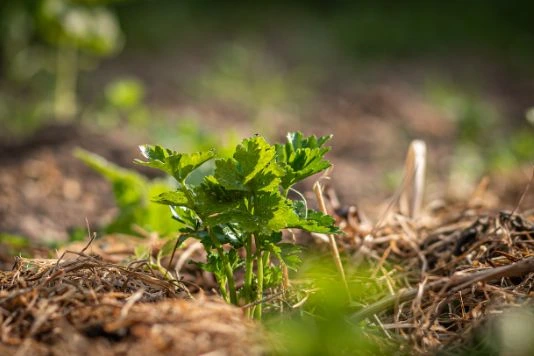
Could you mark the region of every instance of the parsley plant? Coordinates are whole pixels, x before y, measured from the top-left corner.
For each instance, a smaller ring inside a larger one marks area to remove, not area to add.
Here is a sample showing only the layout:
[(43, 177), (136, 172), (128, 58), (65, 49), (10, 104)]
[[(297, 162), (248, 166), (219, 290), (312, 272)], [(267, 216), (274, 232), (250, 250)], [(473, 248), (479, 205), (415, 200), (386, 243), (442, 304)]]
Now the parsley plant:
[[(287, 134), (287, 143), (271, 145), (260, 135), (243, 140), (236, 148), (231, 158), (217, 158), (213, 151), (188, 154), (180, 153), (158, 146), (146, 145), (139, 147), (146, 161), (136, 159), (136, 163), (162, 170), (172, 176), (178, 182), (177, 189), (159, 194), (153, 200), (158, 203), (169, 205), (174, 219), (179, 223), (179, 244), (191, 237), (200, 240), (207, 252), (207, 261), (198, 265), (215, 275), (222, 297), (234, 304), (257, 304), (247, 312), (261, 319), (262, 309), (261, 303), (265, 290), (279, 286), (282, 281), (282, 265), (294, 270), (299, 264), (298, 247), (293, 244), (282, 242), (282, 230), (295, 227), (309, 232), (337, 233), (333, 218), (320, 212), (308, 209), (304, 201), (288, 199), (288, 193), (297, 182), (326, 169), (332, 165), (323, 157), (330, 149), (323, 146), (332, 136), (314, 137), (305, 137), (299, 132)], [(212, 174), (205, 176), (199, 184), (187, 182), (189, 175), (208, 161), (213, 161), (214, 167)], [(236, 285), (236, 273), (240, 270), (244, 271), (244, 281), (239, 289)]]

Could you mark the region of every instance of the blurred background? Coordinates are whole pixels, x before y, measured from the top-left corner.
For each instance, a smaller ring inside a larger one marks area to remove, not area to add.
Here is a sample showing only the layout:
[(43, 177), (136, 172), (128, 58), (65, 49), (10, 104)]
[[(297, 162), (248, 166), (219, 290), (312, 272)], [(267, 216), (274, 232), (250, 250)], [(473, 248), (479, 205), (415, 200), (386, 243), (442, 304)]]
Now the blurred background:
[(110, 185), (71, 154), (75, 147), (84, 147), (123, 167), (133, 169), (132, 159), (137, 156), (137, 144), (157, 143), (179, 150), (194, 151), (215, 147), (221, 152), (244, 136), (260, 133), (274, 142), (282, 139), (286, 132), (300, 130), (307, 134), (334, 134), (330, 156), (335, 165), (331, 182), (344, 204), (354, 204), (371, 211), (397, 188), (402, 176), (404, 158), (410, 141), (419, 137), (428, 144), (428, 199), (469, 196), (482, 177), (490, 176), (491, 188), (511, 206), (517, 203), (529, 177), (534, 157), (534, 25), (529, 1), (506, 2), (495, 0), (450, 1), (339, 1), (82, 0), (21, 0), (0, 2), (0, 232), (53, 241), (69, 238), (87, 220), (96, 225), (111, 221), (117, 213)]

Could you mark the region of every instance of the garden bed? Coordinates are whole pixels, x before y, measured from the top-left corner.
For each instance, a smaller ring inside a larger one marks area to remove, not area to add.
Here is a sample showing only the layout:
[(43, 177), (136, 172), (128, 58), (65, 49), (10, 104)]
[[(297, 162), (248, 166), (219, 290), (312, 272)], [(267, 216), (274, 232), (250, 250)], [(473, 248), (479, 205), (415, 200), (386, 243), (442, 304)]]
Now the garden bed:
[[(398, 197), (387, 204), (373, 223), (365, 217), (364, 208), (340, 204), (333, 186), (326, 190), (328, 210), (342, 231), (335, 239), (345, 266), (350, 300), (342, 306), (344, 323), (362, 340), (375, 346), (360, 352), (393, 351), (409, 354), (480, 352), (484, 353), (509, 352), (526, 355), (534, 348), (527, 331), (532, 324), (534, 268), (534, 211), (528, 209), (531, 203), (530, 181), (520, 179), (513, 184), (513, 196), (503, 189), (504, 200), (500, 200), (484, 179), (471, 196), (461, 201), (436, 200), (427, 202), (416, 218), (400, 213)], [(205, 261), (206, 255), (198, 241), (187, 241), (172, 258), (166, 257), (155, 265), (151, 259), (136, 259), (137, 250), (149, 251), (154, 259), (165, 246), (156, 234), (139, 229), (136, 237), (123, 234), (107, 234), (97, 237), (89, 231), (84, 241), (70, 243), (54, 254), (39, 241), (39, 231), (47, 231), (38, 223), (33, 230), (33, 240), (18, 251), (7, 241), (0, 244), (0, 354), (64, 355), (96, 352), (104, 355), (133, 354), (184, 354), (243, 355), (271, 353), (289, 354), (294, 350), (281, 339), (275, 340), (278, 330), (273, 321), (280, 316), (283, 327), (285, 315), (310, 315), (309, 300), (325, 291), (335, 293), (336, 272), (325, 277), (330, 280), (326, 287), (306, 274), (294, 274), (279, 288), (267, 290), (262, 301), (269, 320), (264, 326), (246, 317), (248, 305), (230, 306), (219, 295), (217, 282), (213, 276), (188, 260)], [(27, 203), (31, 216), (38, 216), (57, 200), (57, 214), (48, 215), (57, 232), (79, 224), (80, 215), (74, 211), (59, 218), (64, 211), (76, 206), (79, 200), (68, 198), (69, 192), (56, 192), (57, 182), (76, 181), (89, 197), (100, 196), (104, 200), (77, 207), (96, 215), (112, 214), (109, 188), (99, 177), (86, 170), (72, 158), (63, 159), (78, 141), (61, 140), (60, 145), (19, 148), (24, 154), (18, 162), (7, 154), (0, 156), (7, 164), (3, 179), (11, 179), (13, 184), (3, 185), (8, 209), (3, 212), (2, 227), (10, 226), (24, 232), (24, 223), (14, 220)], [(303, 246), (322, 258), (329, 255), (329, 236), (321, 234), (299, 233), (285, 237)], [(45, 207), (42, 200), (13, 196), (29, 192), (45, 194), (51, 199)], [(18, 175), (36, 189), (18, 189), (13, 178)], [(322, 335), (309, 334), (306, 343), (323, 342)], [(60, 166), (41, 165), (44, 155)], [(351, 353), (351, 347), (340, 343), (338, 352)], [(84, 137), (81, 145), (91, 150), (91, 139)], [(242, 286), (244, 277), (238, 272), (236, 285)], [(22, 251), (26, 257), (13, 257)], [(168, 273), (161, 266), (171, 266)], [(333, 312), (325, 306), (326, 314)]]

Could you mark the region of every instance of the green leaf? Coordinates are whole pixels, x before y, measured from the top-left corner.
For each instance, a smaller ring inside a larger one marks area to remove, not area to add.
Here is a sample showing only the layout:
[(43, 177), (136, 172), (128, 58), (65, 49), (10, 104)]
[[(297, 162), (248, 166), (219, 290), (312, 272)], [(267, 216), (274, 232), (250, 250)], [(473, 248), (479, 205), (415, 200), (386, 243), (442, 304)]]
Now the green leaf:
[(221, 281), (226, 281), (226, 276), (224, 272), (223, 262), (221, 258), (216, 251), (209, 249), (207, 251), (207, 258), (206, 262), (192, 262), (202, 269), (208, 272), (214, 273), (218, 279), (223, 280)]
[(340, 233), (339, 228), (335, 226), (335, 220), (331, 216), (323, 214), (323, 213), (311, 210), (308, 210), (307, 218), (296, 221), (289, 222), (289, 228), (298, 228), (310, 232), (334, 234)]
[(276, 231), (267, 236), (262, 236), (261, 240), (265, 245), (270, 244), (277, 244), (282, 241), (282, 232), (280, 231)]
[[(233, 248), (238, 249), (243, 247), (243, 234), (234, 226), (230, 224), (226, 225), (220, 225), (212, 227), (212, 233), (216, 238), (218, 242), (222, 245), (226, 244), (230, 244)], [(214, 247), (213, 242), (211, 238), (206, 230), (202, 230), (200, 231), (191, 231), (185, 234), (189, 237), (194, 238), (198, 240), (203, 244), (206, 249), (210, 249)]]
[(301, 265), (302, 261), (300, 257), (301, 252), (301, 248), (299, 246), (289, 243), (266, 243), (264, 248), (272, 253), (279, 260), (285, 264), (290, 270), (295, 270)]
[(282, 271), (280, 267), (278, 266), (272, 266), (266, 265), (268, 266), (264, 266), (263, 273), (263, 287), (265, 291), (265, 289), (274, 288), (278, 286), (279, 286), (282, 280)]
[(161, 204), (176, 206), (182, 206), (189, 207), (189, 201), (185, 193), (181, 191), (169, 191), (160, 194), (152, 199), (153, 202)]
[[(243, 192), (239, 191), (229, 191), (216, 181), (213, 176), (207, 176), (201, 185), (194, 188), (195, 200), (195, 208), (204, 220), (215, 217), (221, 214), (227, 214), (236, 209), (244, 198), (245, 196)], [(230, 220), (218, 222), (216, 219), (213, 225), (230, 222)]]
[[(226, 275), (224, 271), (224, 265), (223, 260), (217, 251), (209, 250), (208, 249), (207, 260), (205, 263), (199, 262), (192, 262), (204, 270), (208, 272), (214, 273), (218, 279), (225, 282), (227, 280)], [(234, 249), (227, 252), (222, 252), (225, 253), (229, 262), (231, 269), (234, 270), (238, 268), (244, 263), (237, 253), (237, 250)]]
[(314, 136), (310, 136), (306, 138), (299, 132), (287, 134), (287, 142), (284, 146), (279, 144), (275, 145), (277, 154), (276, 158), (278, 162), (284, 169), (285, 173), (281, 180), (281, 185), (286, 189), (298, 182), (312, 175), (320, 172), (330, 167), (331, 163), (324, 159), (324, 156), (331, 148), (322, 146), (333, 136), (323, 136), (318, 138)]
[(321, 148), (326, 142), (332, 138), (332, 135), (327, 135), (319, 137), (318, 138), (314, 135), (308, 136), (310, 137), (305, 138), (301, 132), (294, 132), (292, 133), (288, 133), (286, 137), (288, 142), (293, 149), (304, 148), (310, 148), (314, 149), (317, 148)]
[(148, 161), (144, 161), (136, 159), (134, 162), (141, 165), (161, 170), (174, 177), (179, 183), (184, 182), (193, 171), (211, 159), (216, 155), (213, 151), (200, 152), (189, 154), (178, 153), (160, 146), (143, 145), (139, 147), (141, 152)]
[(200, 227), (201, 221), (197, 214), (193, 210), (186, 207), (180, 206), (173, 206), (169, 206), (173, 219), (180, 223), (179, 231), (183, 233), (189, 233), (196, 232)]
[(289, 222), (295, 221), (299, 221), (298, 217), (294, 212), (290, 202), (278, 192), (260, 192), (251, 196), (246, 196), (242, 194), (231, 195), (236, 191), (231, 192), (227, 191), (219, 195), (214, 191), (197, 193), (199, 207), (204, 213), (204, 222), (211, 226), (232, 222), (240, 228), (244, 233), (257, 233), (268, 235), (274, 231), (278, 231), (289, 226)]
[(295, 213), (296, 219), (291, 220), (288, 227), (297, 228), (307, 231), (312, 232), (335, 234), (340, 233), (339, 227), (335, 226), (335, 221), (333, 217), (311, 209), (307, 209), (302, 201), (293, 201), (293, 208)]
[(300, 257), (301, 253), (301, 248), (296, 245), (288, 243), (281, 243), (277, 245), (281, 248), (281, 259), (288, 268), (289, 269), (296, 271), (302, 263), (302, 261)]
[(252, 138), (243, 140), (241, 144), (237, 146), (236, 151), (233, 156), (238, 165), (237, 168), (243, 178), (243, 182), (247, 183), (253, 179), (259, 172), (265, 169), (271, 162), (275, 156), (275, 148), (267, 143), (264, 138), (260, 136), (257, 136)]
[(214, 179), (218, 182), (227, 190), (254, 191), (273, 191), (277, 189), (280, 183), (279, 177), (283, 174), (283, 170), (274, 160), (276, 152), (274, 146), (269, 145), (262, 137), (258, 136), (252, 138), (243, 140), (241, 144), (237, 146), (236, 150), (232, 158), (216, 160)]

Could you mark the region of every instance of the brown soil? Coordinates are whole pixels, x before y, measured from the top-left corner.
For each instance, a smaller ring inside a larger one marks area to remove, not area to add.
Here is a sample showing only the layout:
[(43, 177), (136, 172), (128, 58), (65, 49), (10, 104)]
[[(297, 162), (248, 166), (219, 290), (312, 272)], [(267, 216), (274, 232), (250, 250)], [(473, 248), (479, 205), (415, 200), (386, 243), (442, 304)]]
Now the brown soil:
[(106, 135), (97, 134), (88, 129), (73, 125), (52, 125), (43, 128), (32, 137), (22, 142), (16, 142), (0, 147), (0, 231), (29, 237), (35, 242), (57, 242), (66, 241), (70, 229), (85, 226), (86, 219), (93, 225), (98, 226), (111, 218), (114, 212), (114, 203), (111, 188), (105, 180), (73, 156), (72, 152), (77, 147), (81, 147), (101, 155), (124, 166), (136, 169), (131, 162), (136, 153), (135, 143), (126, 141), (118, 132)]

